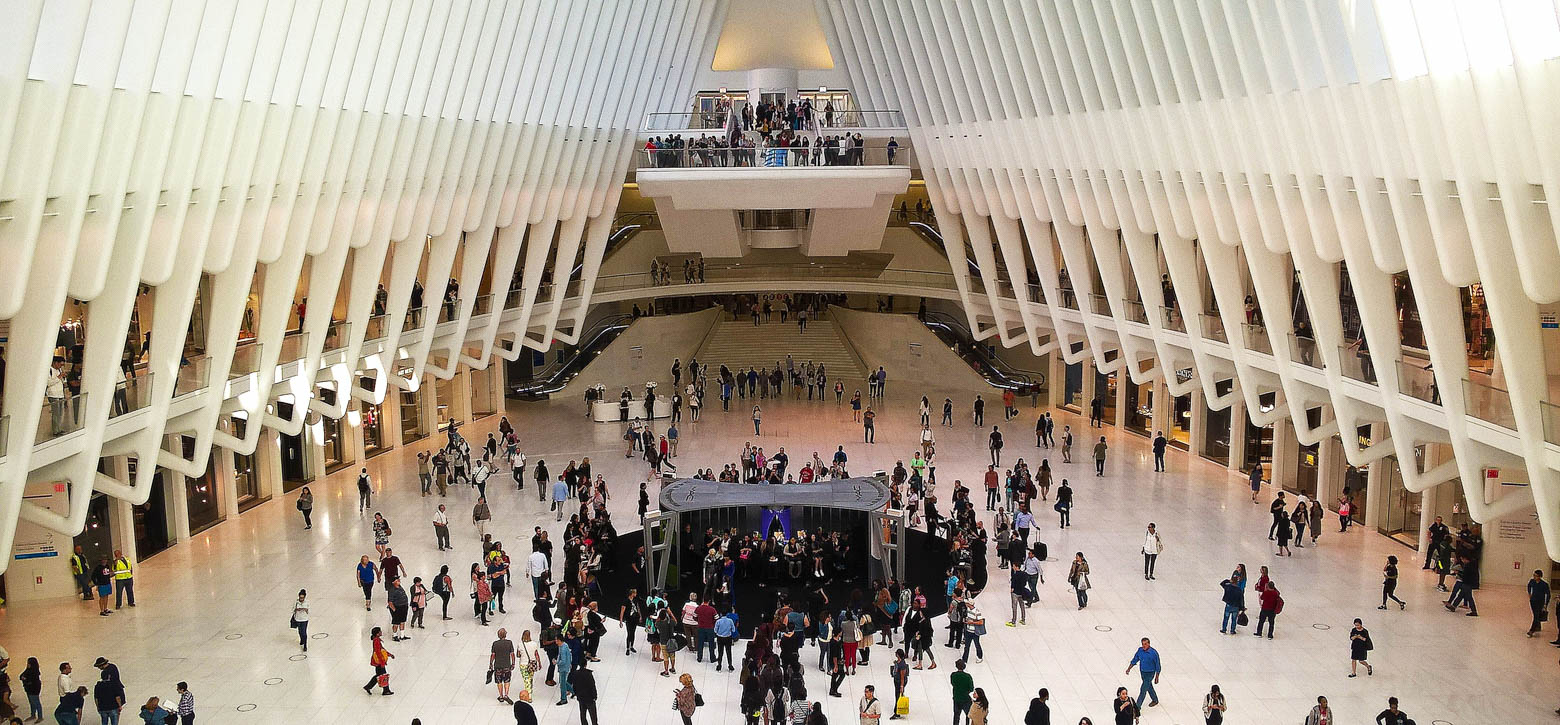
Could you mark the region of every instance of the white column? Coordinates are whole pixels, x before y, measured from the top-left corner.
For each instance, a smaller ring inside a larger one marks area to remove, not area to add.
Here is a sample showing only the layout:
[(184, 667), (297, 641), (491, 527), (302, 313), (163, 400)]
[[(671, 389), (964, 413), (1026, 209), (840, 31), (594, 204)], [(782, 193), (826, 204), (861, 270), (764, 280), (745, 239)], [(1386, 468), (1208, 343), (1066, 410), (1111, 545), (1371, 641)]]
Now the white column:
[(746, 75), (749, 95), (749, 103), (756, 107), (760, 100), (760, 94), (766, 92), (778, 92), (786, 94), (787, 98), (792, 98), (797, 94), (799, 73), (796, 69), (774, 68), (761, 68), (748, 70)]
[(238, 516), (239, 511), (235, 475), (234, 459), (231, 450), (214, 445), (211, 452), (212, 467), (215, 473), (214, 482), (219, 503), (219, 513), (223, 520)]
[(160, 471), (165, 485), (164, 495), (169, 515), (171, 538), (173, 542), (184, 542), (190, 538), (190, 526), (188, 504), (188, 488), (185, 477), (177, 472), (163, 467)]

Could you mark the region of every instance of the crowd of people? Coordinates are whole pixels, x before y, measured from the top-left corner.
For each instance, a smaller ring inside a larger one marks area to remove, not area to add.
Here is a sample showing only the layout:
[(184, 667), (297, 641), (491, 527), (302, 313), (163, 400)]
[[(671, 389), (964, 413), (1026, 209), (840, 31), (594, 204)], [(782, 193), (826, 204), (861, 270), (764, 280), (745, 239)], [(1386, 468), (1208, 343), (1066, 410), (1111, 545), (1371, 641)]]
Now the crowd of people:
[[(679, 682), (671, 700), (682, 722), (690, 723), (704, 703), (685, 659), (738, 673), (740, 711), (746, 722), (827, 724), (819, 691), (810, 694), (804, 675), (810, 666), (827, 677), (829, 697), (839, 697), (846, 678), (870, 667), (874, 648), (887, 672), (886, 702), (879, 702), (875, 685), (864, 685), (855, 706), (862, 722), (907, 717), (914, 707), (910, 672), (939, 668), (935, 650), (942, 639), (956, 723), (986, 724), (992, 703), (968, 667), (983, 661), (989, 621), (991, 567), (1007, 579), (1007, 628), (1023, 628), (1045, 582), (1048, 545), (1041, 538), (1037, 507), (1051, 505), (1059, 529), (1068, 528), (1075, 495), (1062, 467), (1072, 463), (1073, 430), (1043, 413), (1035, 422), (1036, 449), (1060, 451), (1062, 463), (1054, 467), (1044, 452), (1034, 466), (1021, 456), (1002, 468), (1000, 428), (988, 438), (993, 460), (977, 478), (939, 481), (932, 401), (923, 396), (917, 409), (920, 435), (886, 476), (893, 509), (909, 511), (909, 524), (949, 561), (940, 583), (946, 615), (939, 638), (926, 591), (894, 579), (857, 582), (851, 564), (865, 542), (841, 531), (683, 531), (679, 566), (681, 599), (666, 591), (602, 592), (601, 574), (621, 558), (607, 482), (585, 455), (553, 472), (545, 460), (527, 461), (520, 434), (505, 417), (476, 449), (451, 425), (443, 446), (416, 456), (419, 494), (447, 498), (469, 486), (472, 532), (455, 547), (447, 504), (439, 503), (431, 521), (439, 551), (472, 548), (481, 552), (468, 571), (469, 614), (478, 627), (529, 602), (532, 625), (511, 636), (512, 619), (497, 629), (488, 653), (486, 677), (521, 725), (537, 722), (533, 704), (540, 698), (578, 706), (581, 722), (597, 723), (600, 695), (592, 669), (614, 624), (624, 635), (623, 657), (635, 657), (641, 628), (652, 668)], [(394, 531), (383, 513), (372, 510), (372, 482), (365, 468), (359, 476), (360, 510), (371, 519), (375, 556), (362, 555), (354, 572), (369, 611), (381, 599), (389, 626), (370, 629), (370, 678), (361, 689), (390, 696), (393, 654), (385, 644), (411, 640), (435, 600), (445, 622), (458, 585), (447, 564), (429, 577), (412, 576), (392, 545)], [(737, 485), (802, 484), (849, 477), (849, 458), (841, 443), (827, 460), (816, 450), (796, 462), (782, 445), (770, 451), (749, 441), (732, 461), (695, 469), (692, 477)], [(651, 488), (675, 451), (684, 406), (696, 421), (709, 367), (695, 359), (671, 366), (674, 412), (665, 433), (657, 435), (652, 421), (631, 421), (625, 430), (630, 456), (640, 452), (647, 462), (638, 489), (638, 514), (648, 512)], [(824, 400), (830, 380), (823, 366), (789, 358), (761, 371), (716, 367), (724, 409), (732, 397), (782, 400), (789, 381), (794, 399)], [(1248, 601), (1258, 610), (1254, 636), (1272, 640), (1286, 602), (1268, 566), (1259, 566), (1253, 583), (1243, 563), (1220, 583), (1220, 633), (1232, 635), (1249, 626)], [(1437, 518), (1423, 567), (1455, 581), (1443, 606), (1478, 616), (1473, 600), (1483, 542), (1476, 525), (1454, 532)], [(547, 529), (534, 525), (527, 554), (504, 542), (487, 503), (492, 477), (507, 471), (519, 496), (529, 480), (558, 522), (568, 518), (557, 548)], [(102, 713), (124, 707), (125, 693), (116, 668), (99, 658), (100, 679), (92, 690), (74, 685), (68, 663), (61, 663), (56, 722), (72, 725), (93, 705)], [(1166, 661), (1145, 637), (1125, 666), (1139, 675), (1137, 695), (1122, 686), (1109, 706), (1115, 723), (1126, 725), (1156, 705)], [(1286, 557), (1289, 542), (1318, 544), (1321, 502), (1301, 499), (1292, 509), (1281, 492), (1272, 501), (1272, 538)], [(135, 607), (131, 565), (107, 561), (95, 565), (71, 560), (84, 598), (98, 598), (105, 615), (112, 581)], [(152, 698), (141, 708), (145, 722), (193, 722), (194, 698), (180, 682), (177, 705)], [(1347, 633), (1351, 676), (1373, 676), (1373, 639), (1360, 618)], [(1093, 575), (1084, 551), (1072, 552), (1064, 581), (1081, 609), (1088, 607)], [(1140, 537), (1144, 580), (1154, 581), (1167, 537), (1150, 522)], [(1551, 596), (1542, 571), (1536, 571), (1527, 589), (1535, 617), (1528, 636), (1540, 630)], [(302, 652), (309, 650), (309, 592), (299, 591), (289, 618)], [(759, 589), (766, 605), (744, 635), (737, 594), (743, 586)], [(1397, 596), (1400, 561), (1386, 558), (1380, 609), (1409, 604)], [(1215, 684), (1202, 700), (1206, 723), (1222, 723), (1232, 705)], [(35, 719), (43, 718), (36, 658), (20, 677)], [(1051, 694), (1042, 688), (1024, 715), (1024, 725), (1050, 724)], [(1323, 696), (1306, 718), (1316, 725), (1339, 723)], [(868, 399), (884, 396), (887, 374), (881, 367), (869, 376)], [(643, 547), (632, 553), (629, 581), (643, 580), (647, 559)], [(0, 712), (9, 702), (8, 659), (0, 653)], [(305, 487), (297, 502), (306, 529), (311, 527), (312, 494)], [(1407, 723), (1395, 697), (1376, 722)], [(969, 410), (972, 423), (984, 433), (984, 401), (977, 395)], [(943, 399), (939, 426), (956, 427), (953, 399)], [(1019, 416), (1015, 400), (1003, 395), (1004, 422)], [(1164, 471), (1162, 435), (1154, 440), (1155, 471)], [(783, 301), (754, 314), (787, 316)], [(1103, 436), (1095, 451), (1096, 471), (1103, 467)], [(526, 580), (518, 596), (511, 581), (517, 572)], [(836, 404), (843, 404), (843, 382), (834, 381)], [(613, 612), (604, 611), (604, 598), (619, 603)], [(754, 436), (763, 436), (755, 405)]]

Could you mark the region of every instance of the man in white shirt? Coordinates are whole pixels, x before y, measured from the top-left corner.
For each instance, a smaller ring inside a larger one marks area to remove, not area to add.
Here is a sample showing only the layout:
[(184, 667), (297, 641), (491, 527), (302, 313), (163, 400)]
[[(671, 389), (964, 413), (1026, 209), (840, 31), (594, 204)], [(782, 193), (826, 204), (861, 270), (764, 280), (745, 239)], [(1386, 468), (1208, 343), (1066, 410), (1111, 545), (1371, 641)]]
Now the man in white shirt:
[(540, 597), (542, 592), (546, 585), (546, 578), (549, 572), (548, 560), (543, 551), (534, 550), (528, 557), (527, 568), (527, 573), (533, 583), (533, 597)]
[(440, 503), (433, 517), (432, 521), (436, 536), (436, 543), (440, 551), (449, 550), (453, 548), (450, 544), (448, 525), (448, 520), (445, 506)]
[(69, 662), (65, 662), (60, 664), (60, 673), (57, 679), (58, 696), (63, 697), (67, 694), (74, 693), (76, 688), (71, 676), (72, 668)]
[(49, 370), (45, 386), (45, 395), (50, 407), (51, 421), (50, 435), (58, 436), (66, 432), (67, 414), (65, 378), (63, 370), (64, 362), (63, 358), (55, 356)]
[(1162, 541), (1157, 531), (1154, 523), (1149, 523), (1146, 532), (1142, 552), (1145, 558), (1144, 571), (1145, 581), (1154, 579), (1154, 571), (1158, 555), (1163, 551)]
[(859, 720), (860, 725), (876, 725), (881, 717), (881, 707), (879, 702), (875, 697), (875, 688), (868, 684), (864, 689), (864, 695), (858, 704)]

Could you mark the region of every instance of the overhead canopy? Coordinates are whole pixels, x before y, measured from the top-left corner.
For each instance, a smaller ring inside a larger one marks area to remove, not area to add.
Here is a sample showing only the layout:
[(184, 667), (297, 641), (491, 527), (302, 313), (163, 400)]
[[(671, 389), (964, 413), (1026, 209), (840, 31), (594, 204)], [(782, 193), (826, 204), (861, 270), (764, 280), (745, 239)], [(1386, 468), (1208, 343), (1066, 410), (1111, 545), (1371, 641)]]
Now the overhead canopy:
[(711, 68), (715, 71), (742, 71), (763, 68), (781, 68), (799, 70), (825, 70), (834, 68), (834, 60), (811, 0), (732, 0), (721, 31)]
[(866, 511), (883, 509), (890, 501), (889, 487), (877, 478), (860, 477), (803, 484), (748, 484), (715, 482), (698, 479), (680, 479), (664, 486), (660, 492), (659, 501), (661, 510), (681, 512), (725, 507), (760, 506), (776, 508), (794, 506), (812, 506)]

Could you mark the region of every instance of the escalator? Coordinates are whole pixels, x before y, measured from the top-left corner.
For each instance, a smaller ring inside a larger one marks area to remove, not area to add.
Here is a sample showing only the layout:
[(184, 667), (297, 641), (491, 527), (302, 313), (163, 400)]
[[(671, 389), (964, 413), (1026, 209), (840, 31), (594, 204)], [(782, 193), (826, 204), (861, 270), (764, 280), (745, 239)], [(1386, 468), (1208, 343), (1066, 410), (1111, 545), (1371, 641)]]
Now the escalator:
[[(943, 254), (944, 258), (948, 258), (947, 250), (943, 238), (938, 230), (933, 226), (920, 222), (911, 222), (906, 225), (929, 243), (935, 247)], [(974, 260), (973, 249), (966, 242), (966, 252), (965, 257), (969, 275), (978, 278), (982, 277), (981, 270)]]
[(542, 377), (508, 387), (507, 397), (521, 400), (534, 401), (547, 399), (552, 394), (564, 388), (580, 371), (615, 339), (632, 321), (633, 315), (612, 315), (599, 320), (579, 338), (586, 342), (577, 346), (571, 346), (571, 352), (560, 361), (550, 365), (540, 371)]
[(1045, 386), (1046, 378), (1042, 372), (1017, 370), (995, 356), (989, 346), (974, 339), (964, 322), (953, 315), (939, 312), (928, 312), (922, 319), (923, 324), (946, 344), (978, 374), (995, 388), (1013, 390), (1020, 395), (1034, 395)]
[[(645, 224), (637, 223), (627, 223), (617, 227), (610, 235), (605, 245), (602, 256), (603, 263), (615, 251), (632, 239), (639, 232), (646, 228)], [(572, 282), (581, 279), (584, 265), (583, 261), (574, 267), (568, 281)], [(645, 212), (620, 216), (619, 221), (623, 221), (626, 217), (647, 216)]]

